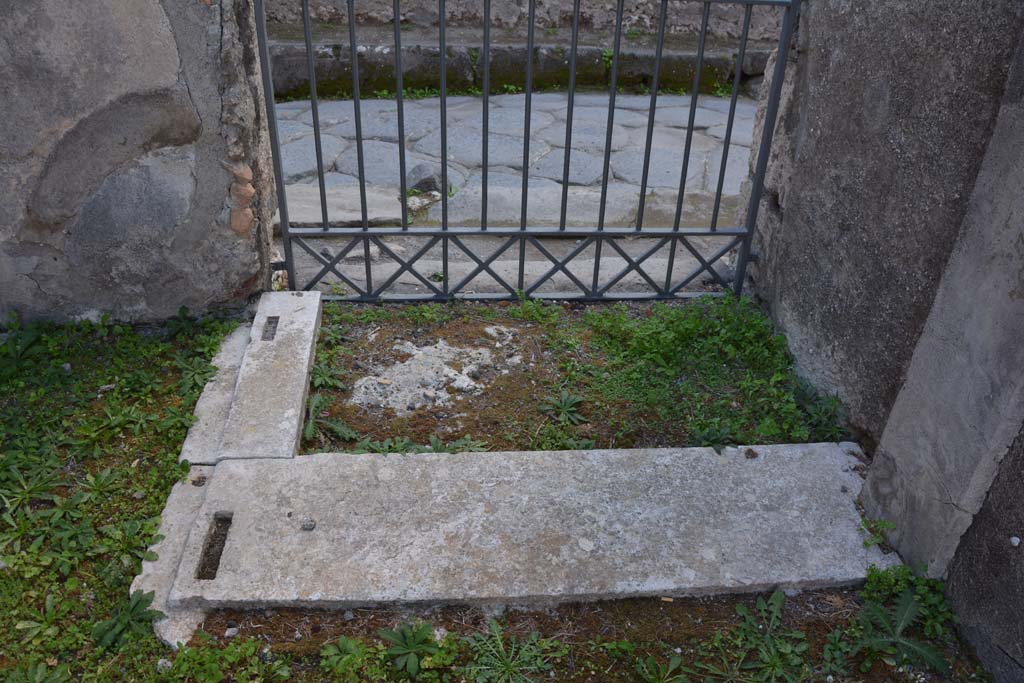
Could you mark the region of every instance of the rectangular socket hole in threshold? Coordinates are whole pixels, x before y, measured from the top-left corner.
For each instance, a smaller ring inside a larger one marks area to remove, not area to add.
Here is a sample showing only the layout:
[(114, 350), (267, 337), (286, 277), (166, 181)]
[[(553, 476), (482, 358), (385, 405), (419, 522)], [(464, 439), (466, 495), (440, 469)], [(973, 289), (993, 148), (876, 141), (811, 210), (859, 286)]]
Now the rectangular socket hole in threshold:
[(268, 316), (268, 317), (263, 327), (262, 334), (262, 341), (271, 341), (275, 338), (280, 316)]
[(204, 545), (197, 570), (196, 578), (202, 580), (212, 580), (216, 578), (225, 544), (232, 521), (232, 514), (228, 512), (219, 512), (214, 514)]

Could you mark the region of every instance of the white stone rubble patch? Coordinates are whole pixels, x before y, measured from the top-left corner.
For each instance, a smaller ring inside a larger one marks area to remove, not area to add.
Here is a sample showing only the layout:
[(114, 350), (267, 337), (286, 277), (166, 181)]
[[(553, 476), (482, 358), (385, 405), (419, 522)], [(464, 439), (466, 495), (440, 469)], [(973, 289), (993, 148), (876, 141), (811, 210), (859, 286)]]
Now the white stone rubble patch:
[(394, 345), (394, 350), (410, 357), (355, 381), (350, 401), (366, 409), (390, 408), (398, 415), (406, 415), (420, 407), (434, 405), (448, 405), (454, 396), (460, 394), (479, 394), (484, 388), (478, 380), (483, 370), (494, 367), (494, 357), (488, 348), (465, 348), (451, 345), (442, 340), (427, 346), (417, 346), (410, 342)]

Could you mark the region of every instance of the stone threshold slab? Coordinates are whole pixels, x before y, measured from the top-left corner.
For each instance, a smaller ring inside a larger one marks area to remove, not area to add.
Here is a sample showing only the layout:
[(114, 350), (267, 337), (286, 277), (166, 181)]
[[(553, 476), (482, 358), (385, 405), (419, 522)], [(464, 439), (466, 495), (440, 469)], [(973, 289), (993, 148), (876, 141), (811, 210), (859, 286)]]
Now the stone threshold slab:
[[(172, 606), (199, 608), (277, 606), (337, 608), (395, 603), (528, 604), (646, 596), (691, 595), (849, 585), (863, 581), (869, 564), (886, 565), (898, 561), (864, 545), (855, 500), (861, 488), (855, 444), (807, 444), (730, 448), (719, 454), (709, 448), (392, 455), (317, 454), (289, 460), (221, 461), (190, 534), (170, 596)], [(231, 519), (214, 579), (197, 579), (197, 571), (215, 519)]]
[(231, 404), (224, 423), (219, 449), (203, 458), (197, 453), (189, 460), (194, 464), (210, 464), (229, 459), (276, 458), (293, 458), (297, 452), (303, 422), (310, 368), (313, 362), (321, 312), (320, 292), (269, 292), (262, 294), (247, 346), (238, 371)]
[(207, 383), (195, 406), (194, 413), (196, 420), (189, 429), (179, 456), (179, 461), (187, 461), (191, 464), (215, 464), (220, 449), (224, 426), (233, 402), (238, 375), (251, 335), (251, 324), (242, 324), (224, 339), (218, 352), (211, 361), (217, 372)]

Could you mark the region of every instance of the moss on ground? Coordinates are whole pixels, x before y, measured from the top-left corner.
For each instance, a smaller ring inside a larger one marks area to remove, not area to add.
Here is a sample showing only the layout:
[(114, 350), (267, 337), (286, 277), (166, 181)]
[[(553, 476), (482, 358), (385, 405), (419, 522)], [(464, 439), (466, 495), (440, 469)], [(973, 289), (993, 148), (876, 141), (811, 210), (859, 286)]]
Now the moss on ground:
[[(309, 432), (304, 450), (381, 450), (398, 442), (423, 445), (434, 439), (446, 443), (465, 437), (486, 442), (489, 450), (554, 450), (585, 447), (607, 448), (835, 441), (844, 437), (837, 399), (818, 396), (797, 378), (783, 337), (775, 334), (768, 319), (748, 300), (709, 297), (687, 305), (657, 304), (577, 307), (531, 301), (513, 305), (437, 304), (361, 307), (344, 304), (326, 304), (311, 390), (320, 427)], [(514, 331), (514, 349), (524, 362), (484, 376), (482, 394), (457, 397), (451, 405), (421, 407), (404, 416), (387, 409), (365, 409), (349, 401), (354, 381), (403, 358), (392, 346), (407, 340), (421, 346), (441, 340), (462, 347), (492, 346), (494, 342), (484, 329), (496, 324)], [(559, 407), (564, 399), (574, 405), (568, 413)]]

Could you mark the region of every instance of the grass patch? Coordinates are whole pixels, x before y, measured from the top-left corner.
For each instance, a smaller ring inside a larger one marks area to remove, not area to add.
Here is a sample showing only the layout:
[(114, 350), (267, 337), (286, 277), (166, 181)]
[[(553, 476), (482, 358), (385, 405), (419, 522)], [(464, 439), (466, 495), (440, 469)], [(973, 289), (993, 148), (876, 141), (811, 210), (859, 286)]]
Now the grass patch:
[(157, 329), (85, 322), (64, 326), (10, 322), (0, 347), (0, 558), (5, 566), (0, 573), (0, 679), (60, 681), (68, 678), (102, 681), (148, 680), (161, 647), (152, 633), (150, 599), (140, 593), (129, 597), (129, 586), (143, 559), (153, 559), (147, 548), (153, 541), (169, 488), (185, 474), (177, 460), (196, 399), (213, 370), (209, 362), (233, 322), (209, 320), (198, 322), (182, 316)]
[[(747, 299), (709, 297), (690, 304), (618, 305), (580, 309), (532, 300), (510, 305), (439, 304), (355, 307), (349, 304), (327, 304), (314, 368), (306, 449), (377, 450), (368, 444), (409, 444), (409, 450), (432, 450), (427, 443), (447, 444), (464, 437), (485, 443), (490, 450), (557, 449), (743, 444), (835, 441), (845, 437), (837, 399), (818, 395), (796, 377), (784, 338), (774, 333), (769, 320)], [(354, 382), (402, 359), (391, 350), (397, 341), (426, 345), (441, 341), (465, 347), (493, 347), (495, 341), (483, 331), (492, 324), (515, 331), (514, 350), (525, 362), (484, 377), (481, 395), (455, 396), (447, 407), (424, 406), (402, 416), (388, 410), (365, 410), (349, 402)]]

